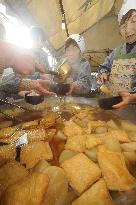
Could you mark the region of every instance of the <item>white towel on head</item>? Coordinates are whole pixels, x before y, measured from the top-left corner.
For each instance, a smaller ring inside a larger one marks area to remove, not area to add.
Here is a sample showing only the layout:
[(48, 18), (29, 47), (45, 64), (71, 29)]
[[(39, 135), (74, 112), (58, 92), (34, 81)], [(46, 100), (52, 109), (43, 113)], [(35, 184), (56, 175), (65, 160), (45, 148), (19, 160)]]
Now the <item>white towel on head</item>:
[(132, 9), (136, 9), (136, 0), (124, 0), (124, 2), (120, 11), (118, 15), (118, 21), (120, 25), (120, 23), (122, 18), (128, 11)]
[(75, 40), (79, 47), (82, 53), (85, 51), (85, 44), (84, 37), (78, 34), (74, 34), (70, 35), (67, 39), (68, 40), (70, 38), (74, 40)]

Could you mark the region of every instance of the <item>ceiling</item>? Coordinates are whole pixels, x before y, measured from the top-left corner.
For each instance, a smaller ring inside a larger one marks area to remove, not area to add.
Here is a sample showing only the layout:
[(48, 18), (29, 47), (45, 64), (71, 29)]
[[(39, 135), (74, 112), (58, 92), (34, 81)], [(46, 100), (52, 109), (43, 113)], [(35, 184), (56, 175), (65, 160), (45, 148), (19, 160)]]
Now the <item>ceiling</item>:
[[(123, 2), (123, 0), (62, 0), (65, 13), (68, 30), (69, 34), (76, 33), (84, 34), (83, 35), (85, 39), (86, 47), (85, 57), (89, 60), (92, 68), (92, 71), (96, 71), (108, 53), (114, 48), (118, 46), (122, 43), (121, 37), (119, 34), (118, 29), (117, 16)], [(59, 60), (63, 54), (63, 46), (66, 39), (67, 38), (66, 31), (63, 31), (61, 27), (62, 19), (62, 15), (59, 2), (61, 0), (0, 0), (0, 1), (7, 5), (7, 11), (10, 15), (14, 15), (22, 21), (29, 27), (36, 25), (40, 25), (43, 29), (45, 33), (45, 39), (46, 37), (45, 45), (51, 52), (54, 57)]]
[[(82, 33), (86, 31), (95, 24), (106, 15), (114, 8), (114, 12), (117, 14), (120, 7), (122, 3), (122, 0), (63, 0), (63, 6), (65, 13), (69, 34), (76, 33)], [(37, 21), (43, 28), (49, 41), (53, 47), (57, 50), (63, 46), (64, 42), (67, 37), (66, 32), (61, 29), (62, 16), (60, 8), (59, 0), (26, 0), (25, 3), (27, 8), (36, 19)]]

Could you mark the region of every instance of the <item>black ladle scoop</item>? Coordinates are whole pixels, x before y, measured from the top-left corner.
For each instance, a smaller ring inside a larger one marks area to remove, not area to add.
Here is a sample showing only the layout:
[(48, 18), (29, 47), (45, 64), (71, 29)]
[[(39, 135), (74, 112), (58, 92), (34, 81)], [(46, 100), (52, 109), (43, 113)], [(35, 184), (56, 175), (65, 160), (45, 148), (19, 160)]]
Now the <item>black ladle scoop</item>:
[[(107, 97), (98, 99), (98, 101), (99, 107), (105, 110), (110, 110), (114, 108), (112, 106), (117, 104), (121, 102), (122, 102), (122, 97), (120, 96), (115, 96), (113, 97)], [(136, 92), (130, 92), (130, 94), (135, 94)], [(136, 105), (136, 103), (131, 103), (134, 104)]]

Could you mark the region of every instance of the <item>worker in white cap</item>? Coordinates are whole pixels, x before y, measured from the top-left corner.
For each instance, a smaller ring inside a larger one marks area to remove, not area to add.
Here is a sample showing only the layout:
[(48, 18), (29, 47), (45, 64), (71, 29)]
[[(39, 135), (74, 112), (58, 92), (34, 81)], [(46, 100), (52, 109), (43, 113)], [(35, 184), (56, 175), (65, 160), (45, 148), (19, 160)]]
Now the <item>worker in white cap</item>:
[(119, 27), (120, 33), (123, 38), (124, 42), (125, 43), (118, 48), (114, 49), (112, 53), (106, 58), (104, 63), (100, 66), (100, 78), (102, 82), (103, 83), (107, 82), (109, 88), (112, 95), (122, 95), (123, 99), (121, 103), (114, 106), (112, 107), (117, 108), (122, 108), (124, 107), (133, 101), (136, 100), (136, 94), (130, 94), (130, 92), (136, 91), (136, 0), (124, 0), (124, 4), (123, 4), (118, 16)]
[[(82, 55), (85, 50), (85, 42), (83, 36), (81, 36), (78, 34), (72, 34), (66, 39), (65, 46), (65, 62), (62, 68), (63, 71), (63, 67), (66, 75), (66, 70), (68, 71), (67, 74), (68, 75), (64, 77), (66, 83), (69, 83), (71, 88), (67, 95), (73, 94), (82, 95), (87, 95), (91, 89), (91, 68), (89, 62), (84, 59)], [(67, 67), (64, 66), (68, 65), (67, 66)]]

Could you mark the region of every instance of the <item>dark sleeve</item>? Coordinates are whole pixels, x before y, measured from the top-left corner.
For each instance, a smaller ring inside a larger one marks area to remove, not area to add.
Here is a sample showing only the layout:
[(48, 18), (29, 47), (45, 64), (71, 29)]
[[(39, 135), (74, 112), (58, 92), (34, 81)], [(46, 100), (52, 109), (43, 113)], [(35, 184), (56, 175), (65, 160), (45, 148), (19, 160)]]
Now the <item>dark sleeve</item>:
[(113, 50), (111, 54), (105, 58), (105, 59), (104, 63), (100, 65), (99, 73), (101, 74), (107, 72), (105, 73), (110, 73), (111, 72), (111, 68), (115, 57), (115, 50)]
[(72, 83), (75, 84), (77, 88), (75, 92), (78, 94), (87, 94), (91, 89), (91, 83), (92, 79), (91, 74), (91, 67), (88, 61), (84, 61), (86, 62), (82, 62), (81, 67), (81, 71), (78, 76), (76, 81)]
[(14, 93), (13, 94), (19, 93), (18, 92), (21, 80), (20, 78), (16, 77), (17, 76), (13, 73), (3, 76), (2, 77), (0, 85), (0, 91), (4, 92), (8, 94)]

